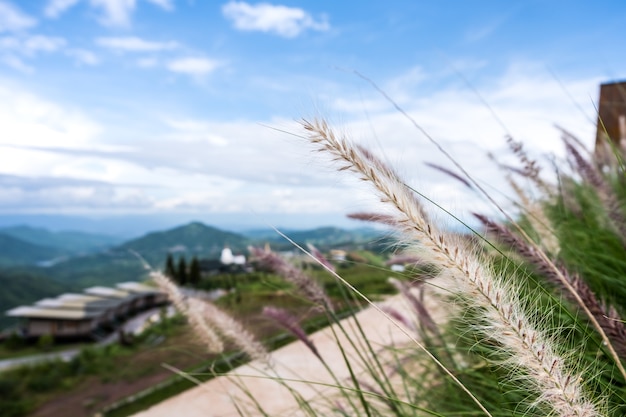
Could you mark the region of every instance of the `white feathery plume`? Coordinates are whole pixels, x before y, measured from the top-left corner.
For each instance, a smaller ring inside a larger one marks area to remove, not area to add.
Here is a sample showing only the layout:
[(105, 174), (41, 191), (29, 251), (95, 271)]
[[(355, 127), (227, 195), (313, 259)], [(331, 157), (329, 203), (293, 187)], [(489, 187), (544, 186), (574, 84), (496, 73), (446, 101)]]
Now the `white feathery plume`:
[(526, 316), (515, 297), (518, 293), (512, 284), (504, 285), (503, 280), (493, 276), (476, 256), (458, 237), (440, 231), (423, 216), (424, 211), (414, 194), (395, 172), (362, 148), (353, 145), (343, 137), (338, 137), (324, 120), (311, 122), (303, 121), (302, 125), (308, 132), (310, 141), (324, 151), (332, 155), (341, 165), (339, 169), (355, 171), (362, 179), (374, 185), (382, 202), (393, 206), (398, 212), (398, 228), (416, 244), (421, 256), (439, 266), (443, 275), (453, 280), (457, 285), (456, 290), (477, 307), (484, 311), (490, 334), (514, 358), (519, 368), (524, 370), (528, 377), (526, 378), (541, 396), (539, 400), (550, 404), (557, 415), (587, 417), (600, 415), (593, 403), (586, 399), (578, 376), (570, 373), (565, 365), (566, 361), (556, 353), (553, 345), (543, 332), (537, 329)]

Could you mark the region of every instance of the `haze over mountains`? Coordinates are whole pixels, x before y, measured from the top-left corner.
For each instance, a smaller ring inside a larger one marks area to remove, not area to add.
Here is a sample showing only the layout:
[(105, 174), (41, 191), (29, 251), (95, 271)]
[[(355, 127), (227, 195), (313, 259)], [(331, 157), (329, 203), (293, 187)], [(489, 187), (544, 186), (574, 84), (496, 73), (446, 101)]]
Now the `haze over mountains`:
[(249, 230), (270, 227), (264, 225), (270, 225), (280, 229), (301, 230), (309, 230), (329, 225), (349, 229), (361, 226), (359, 222), (347, 218), (344, 213), (308, 213), (304, 215), (300, 213), (252, 213), (248, 213), (164, 214), (160, 213), (107, 215), (87, 215), (27, 213), (0, 213), (0, 229), (20, 225), (28, 225), (32, 227), (46, 229), (50, 231), (64, 231), (69, 230), (118, 237), (124, 240), (128, 240), (139, 237), (156, 230), (166, 230), (195, 221), (199, 221), (205, 224), (215, 225), (222, 229), (246, 234)]
[[(0, 314), (17, 305), (30, 303), (44, 297), (51, 297), (67, 291), (78, 291), (83, 288), (95, 285), (112, 285), (119, 282), (140, 280), (147, 276), (137, 253), (155, 269), (162, 269), (168, 253), (178, 256), (218, 259), (223, 248), (227, 246), (235, 253), (246, 253), (249, 245), (262, 245), (269, 242), (275, 250), (293, 250), (293, 245), (271, 229), (257, 229), (242, 233), (227, 231), (198, 222), (194, 222), (165, 230), (154, 231), (137, 238), (123, 241), (118, 237), (90, 233), (69, 231), (51, 231), (43, 228), (20, 225), (0, 229), (0, 284), (4, 290), (0, 292)], [(350, 230), (333, 227), (324, 227), (310, 230), (283, 230), (298, 244), (312, 243), (323, 249), (353, 245), (385, 244), (377, 230), (365, 228)], [(4, 317), (0, 317), (0, 328), (8, 323)]]

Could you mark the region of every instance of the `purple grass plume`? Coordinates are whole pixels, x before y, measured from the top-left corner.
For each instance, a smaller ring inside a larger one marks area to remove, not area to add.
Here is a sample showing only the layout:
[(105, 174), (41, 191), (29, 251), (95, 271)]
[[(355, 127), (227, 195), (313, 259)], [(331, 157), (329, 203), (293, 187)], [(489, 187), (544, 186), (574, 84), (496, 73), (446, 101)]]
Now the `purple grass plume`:
[[(505, 226), (495, 222), (480, 214), (473, 214), (485, 227), (486, 231), (494, 235), (499, 240), (512, 248), (528, 262), (533, 265), (538, 273), (542, 275), (553, 285), (560, 290), (562, 295), (575, 307), (578, 303), (572, 296), (571, 292), (567, 290), (558, 276), (558, 272), (567, 279), (611, 341), (615, 350), (620, 357), (626, 359), (626, 327), (614, 308), (605, 308), (591, 289), (579, 276), (570, 274), (564, 267), (557, 267), (553, 264), (546, 263), (544, 258), (540, 256), (537, 249), (533, 246), (529, 245)], [(560, 271), (555, 271), (556, 267)]]
[(267, 249), (263, 249), (256, 247), (250, 247), (249, 249), (254, 261), (258, 262), (261, 266), (281, 276), (288, 282), (293, 284), (298, 292), (312, 302), (319, 308), (323, 310), (334, 311), (332, 303), (320, 284), (299, 269), (289, 263), (277, 254)]
[(307, 347), (320, 361), (325, 362), (324, 361), (317, 348), (300, 325), (296, 317), (295, 317), (289, 312), (280, 308), (269, 306), (263, 308), (262, 314), (267, 317), (273, 320), (291, 333), (307, 346)]

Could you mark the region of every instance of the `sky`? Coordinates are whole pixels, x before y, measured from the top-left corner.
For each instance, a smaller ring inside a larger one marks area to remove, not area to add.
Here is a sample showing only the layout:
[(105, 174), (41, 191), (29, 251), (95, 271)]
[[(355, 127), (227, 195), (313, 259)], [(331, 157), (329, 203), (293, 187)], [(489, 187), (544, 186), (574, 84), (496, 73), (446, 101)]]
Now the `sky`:
[[(231, 224), (307, 227), (325, 224), (345, 224), (346, 212), (379, 210), (371, 189), (337, 170), (303, 138), (299, 119), (321, 117), (392, 164), (414, 188), (456, 213), (477, 210), (494, 212), (482, 199), (423, 163), (453, 166), (395, 106), (399, 106), (484, 185), (505, 198), (507, 193), (501, 173), (487, 157), (490, 152), (505, 160), (510, 157), (505, 138), (510, 134), (550, 171), (550, 159), (563, 156), (558, 125), (576, 134), (586, 145), (593, 146), (599, 83), (626, 79), (623, 26), (626, 22), (626, 4), (622, 1), (452, 1), (390, 0), (383, 2), (320, 1), (82, 0), (0, 0), (0, 215), (132, 216), (137, 219), (161, 216), (218, 223), (227, 218)], [(394, 101), (389, 101), (368, 79)]]

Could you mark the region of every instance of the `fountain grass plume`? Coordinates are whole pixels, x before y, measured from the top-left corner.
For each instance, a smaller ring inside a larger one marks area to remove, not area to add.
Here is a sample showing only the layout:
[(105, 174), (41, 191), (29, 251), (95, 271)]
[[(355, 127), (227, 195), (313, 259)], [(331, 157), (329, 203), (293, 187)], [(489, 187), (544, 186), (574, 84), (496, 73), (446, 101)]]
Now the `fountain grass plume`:
[(408, 329), (413, 331), (417, 331), (418, 329), (413, 320), (409, 319), (406, 315), (390, 305), (381, 305), (381, 309), (392, 318), (403, 325)]
[(335, 269), (334, 265), (329, 262), (328, 260), (317, 247), (310, 243), (307, 243), (307, 249), (308, 247), (310, 253), (315, 257), (317, 261), (323, 264), (325, 268), (331, 270), (335, 271)]
[(425, 162), (425, 165), (430, 167), (445, 174), (454, 179), (460, 182), (468, 188), (473, 190), (472, 184), (460, 175), (450, 169), (444, 167), (440, 165), (428, 162)]
[(188, 319), (194, 333), (205, 345), (209, 353), (221, 353), (225, 350), (223, 343), (217, 334), (207, 320), (201, 309), (197, 308), (197, 304), (189, 299), (183, 295), (177, 285), (163, 273), (158, 271), (151, 271), (150, 276), (161, 290), (166, 293), (168, 297), (176, 309)]
[(263, 308), (262, 314), (267, 317), (270, 318), (286, 329), (306, 345), (309, 349), (320, 361), (324, 362), (323, 358), (314, 344), (300, 325), (296, 317), (294, 317), (291, 313), (284, 309), (271, 306), (267, 306)]
[(240, 323), (229, 314), (223, 311), (213, 304), (204, 300), (194, 299), (190, 299), (203, 314), (221, 336), (226, 339), (235, 344), (238, 348), (252, 359), (267, 363), (269, 359), (269, 354), (263, 345)]
[[(254, 261), (258, 263), (265, 268), (280, 275), (287, 281), (295, 285), (297, 291), (309, 301), (313, 303), (323, 311), (327, 311), (334, 312), (331, 300), (319, 284), (301, 270), (290, 264), (281, 257), (272, 251), (250, 246), (249, 250)], [(319, 260), (317, 261), (325, 265), (323, 261)]]
[(545, 182), (540, 176), (541, 168), (535, 159), (530, 158), (523, 146), (522, 142), (516, 141), (511, 136), (507, 136), (507, 143), (513, 153), (520, 161), (523, 167), (519, 173), (530, 180), (541, 190), (549, 194), (552, 192), (552, 187)]
[(523, 189), (511, 175), (506, 175), (505, 178), (519, 199), (519, 205), (524, 211), (525, 216), (539, 240), (538, 245), (535, 249), (537, 252), (541, 252), (540, 247), (552, 255), (558, 254), (560, 247), (558, 239), (551, 227), (550, 221), (543, 208), (539, 203), (532, 201)]
[[(530, 238), (520, 225), (516, 223), (513, 219), (494, 199), (467, 171), (455, 158), (450, 155), (437, 140), (433, 137), (410, 115), (380, 87), (371, 79), (356, 71), (355, 75), (367, 82), (376, 90), (402, 115), (420, 132), (424, 135), (429, 142), (450, 161), (454, 164), (457, 169), (464, 175), (477, 190), (481, 194), (511, 223), (530, 244), (534, 244)], [(572, 295), (597, 330), (608, 349), (622, 377), (626, 379), (626, 370), (608, 337), (593, 315), (586, 307), (574, 289), (564, 276), (558, 276), (564, 286)], [(620, 150), (616, 149), (612, 141), (609, 140), (602, 143), (611, 146), (611, 150), (614, 157), (612, 161), (618, 164), (619, 171), (623, 173), (626, 169), (623, 156)], [(498, 117), (491, 107), (474, 88), (470, 84), (470, 88), (474, 89), (494, 117), (502, 126), (507, 133), (508, 130)], [(546, 254), (542, 254), (545, 258), (547, 262), (551, 262)], [(598, 120), (606, 132), (602, 120)], [(348, 165), (343, 169), (349, 169)], [(303, 121), (304, 125), (309, 122)], [(462, 74), (458, 74), (463, 78)], [(509, 132), (508, 136), (512, 136)]]
[(567, 153), (572, 157), (576, 168), (583, 180), (592, 186), (596, 192), (600, 201), (605, 208), (609, 220), (619, 237), (624, 247), (626, 247), (626, 220), (620, 203), (615, 193), (603, 176), (599, 169), (585, 159), (569, 140), (564, 137), (564, 140)]
[(510, 361), (525, 373), (524, 381), (540, 394), (537, 400), (550, 405), (556, 415), (587, 417), (600, 415), (595, 404), (586, 398), (578, 375), (570, 372), (567, 361), (556, 352), (556, 347), (544, 331), (536, 327), (526, 315), (517, 297), (518, 291), (513, 284), (493, 275), (489, 269), (466, 245), (458, 236), (440, 231), (426, 217), (422, 206), (415, 195), (393, 170), (389, 169), (361, 147), (354, 145), (344, 137), (336, 135), (324, 120), (304, 121), (301, 122), (311, 142), (321, 151), (329, 153), (340, 164), (339, 169), (353, 171), (362, 179), (373, 185), (382, 202), (395, 208), (399, 230), (413, 242), (420, 255), (440, 269), (440, 276), (445, 277), (451, 285), (450, 289), (456, 292), (482, 312), (485, 323), (483, 330), (500, 345), (500, 349), (510, 355)]
[[(564, 267), (559, 267), (560, 273), (568, 278), (570, 282), (610, 339), (616, 351), (621, 358), (626, 358), (626, 328), (617, 311), (611, 307), (607, 308), (601, 302), (585, 281), (578, 276), (570, 274)], [(512, 248), (528, 262), (536, 268), (537, 272), (543, 276), (553, 285), (560, 290), (562, 295), (576, 307), (576, 302), (568, 291), (563, 286), (554, 269), (556, 265), (546, 263), (544, 259), (538, 255), (537, 249), (523, 241), (505, 226), (495, 222), (480, 214), (474, 215), (485, 227), (487, 232), (491, 233), (499, 240)]]
[(220, 336), (232, 342), (252, 359), (257, 359), (267, 362), (268, 354), (266, 350), (242, 325), (229, 315), (208, 301), (183, 295), (177, 285), (161, 272), (153, 271), (151, 277), (160, 289), (165, 292), (178, 311), (188, 319), (194, 333), (206, 346), (209, 353), (222, 353), (224, 349), (224, 344)]
[(376, 213), (356, 212), (358, 213), (351, 213), (346, 216), (352, 219), (358, 220), (378, 223), (390, 226), (397, 226), (396, 219), (392, 216), (384, 214)]
[(415, 295), (412, 291), (412, 287), (404, 282), (394, 278), (389, 278), (388, 281), (401, 293), (411, 306), (416, 316), (418, 321), (423, 328), (440, 337), (441, 336), (437, 325), (425, 306), (422, 300)]

